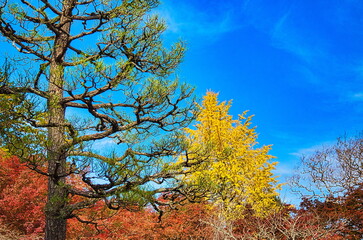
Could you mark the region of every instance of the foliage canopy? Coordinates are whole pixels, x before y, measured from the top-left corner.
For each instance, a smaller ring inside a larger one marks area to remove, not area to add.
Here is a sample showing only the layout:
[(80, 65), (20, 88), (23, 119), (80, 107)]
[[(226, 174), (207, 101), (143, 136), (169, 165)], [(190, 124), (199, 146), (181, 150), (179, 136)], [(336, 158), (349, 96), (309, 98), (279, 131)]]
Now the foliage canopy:
[[(257, 214), (262, 215), (269, 213), (278, 207), (276, 199), (277, 195), (276, 191), (279, 187), (276, 180), (271, 171), (277, 163), (269, 161), (274, 157), (268, 154), (271, 146), (256, 147), (257, 143), (257, 135), (255, 128), (251, 128), (251, 116), (247, 117), (245, 112), (239, 116), (239, 120), (234, 120), (228, 112), (232, 103), (220, 102), (217, 100), (218, 94), (211, 92), (207, 92), (200, 107), (200, 112), (197, 118), (197, 123), (194, 128), (185, 130), (188, 137), (190, 154), (186, 158), (182, 158), (183, 162), (187, 162), (187, 166), (191, 172), (183, 178), (183, 181), (192, 187), (196, 185), (199, 190), (208, 194), (208, 198), (217, 205), (222, 205), (226, 212), (227, 216), (231, 216), (241, 214), (246, 206), (250, 206)], [(199, 164), (194, 164), (199, 161)]]

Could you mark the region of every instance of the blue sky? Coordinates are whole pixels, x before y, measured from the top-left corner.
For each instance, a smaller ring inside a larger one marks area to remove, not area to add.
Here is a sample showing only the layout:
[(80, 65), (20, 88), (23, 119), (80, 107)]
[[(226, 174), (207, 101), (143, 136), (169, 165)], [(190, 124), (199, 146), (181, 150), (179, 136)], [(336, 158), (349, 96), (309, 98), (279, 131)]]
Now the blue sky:
[[(336, 138), (345, 134), (354, 135), (363, 129), (363, 1), (359, 0), (221, 0), (165, 0), (155, 11), (165, 19), (169, 27), (164, 36), (167, 44), (182, 39), (187, 43), (188, 50), (184, 60), (177, 72), (181, 80), (196, 86), (196, 92), (199, 97), (203, 96), (208, 89), (220, 93), (220, 101), (233, 99), (231, 114), (235, 116), (247, 110), (256, 117), (252, 118), (259, 134), (259, 142), (264, 145), (274, 145), (271, 154), (277, 157), (278, 164), (276, 172), (282, 182), (293, 173), (301, 155), (311, 153), (320, 146), (333, 143)], [(288, 201), (292, 196), (283, 190), (282, 198)], [(10, 51), (7, 47), (0, 52)]]
[[(198, 95), (202, 96), (207, 89), (220, 93), (220, 100), (233, 100), (231, 114), (236, 116), (246, 110), (255, 115), (253, 122), (257, 127), (260, 144), (273, 144), (272, 153), (280, 163), (276, 171), (282, 182), (291, 175), (301, 155), (311, 153), (320, 146), (333, 143), (337, 137), (347, 134), (354, 135), (363, 129), (363, 2), (358, 0), (278, 0), (274, 1), (260, 0), (199, 0), (181, 0), (179, 1), (164, 1), (157, 11), (166, 21), (169, 27), (166, 36), (166, 41), (180, 39), (187, 41), (188, 51), (186, 57), (178, 72), (181, 79), (196, 86)], [(289, 194), (283, 193), (282, 198), (290, 199)]]

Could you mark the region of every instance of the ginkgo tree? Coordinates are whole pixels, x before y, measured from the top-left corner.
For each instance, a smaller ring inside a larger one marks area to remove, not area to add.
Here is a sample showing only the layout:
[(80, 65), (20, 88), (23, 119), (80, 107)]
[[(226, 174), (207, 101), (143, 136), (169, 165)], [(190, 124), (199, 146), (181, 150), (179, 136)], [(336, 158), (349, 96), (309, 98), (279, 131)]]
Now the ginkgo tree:
[[(208, 91), (203, 100), (197, 120), (197, 124), (192, 128), (186, 129), (185, 132), (188, 138), (189, 150), (190, 154), (182, 158), (183, 166), (189, 169), (191, 173), (183, 177), (183, 181), (192, 188), (197, 188), (202, 192), (207, 193), (208, 199), (212, 201), (215, 205), (223, 206), (224, 211), (228, 217), (236, 217), (245, 210), (248, 205), (256, 214), (263, 215), (273, 211), (278, 205), (276, 200), (278, 195), (276, 191), (279, 187), (276, 178), (271, 171), (275, 169), (276, 162), (270, 160), (274, 157), (269, 154), (270, 146), (257, 147), (257, 135), (255, 128), (251, 127), (251, 120), (252, 116), (247, 116), (247, 111), (239, 116), (238, 120), (234, 120), (229, 113), (231, 102), (218, 102), (218, 94)], [(203, 161), (199, 164), (195, 164), (196, 161)]]

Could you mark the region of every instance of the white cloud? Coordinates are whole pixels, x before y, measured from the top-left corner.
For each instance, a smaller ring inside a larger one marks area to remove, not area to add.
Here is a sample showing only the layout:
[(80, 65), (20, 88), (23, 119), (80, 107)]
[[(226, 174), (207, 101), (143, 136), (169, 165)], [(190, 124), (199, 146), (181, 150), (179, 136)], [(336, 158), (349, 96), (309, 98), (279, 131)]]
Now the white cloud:
[(361, 91), (356, 92), (350, 91), (349, 91), (343, 95), (340, 99), (342, 103), (345, 103), (352, 104), (355, 106), (355, 110), (360, 113), (362, 113), (363, 112), (362, 108), (363, 98), (363, 92)]
[(317, 85), (322, 83), (322, 79), (313, 71), (309, 67), (301, 65), (297, 65), (299, 66), (296, 66), (296, 71), (302, 74), (302, 75), (307, 82), (314, 85)]
[(108, 138), (104, 138), (104, 139), (99, 140), (93, 143), (93, 144), (92, 148), (97, 151), (107, 152), (108, 151), (112, 150), (117, 146), (113, 139)]
[(350, 99), (354, 101), (363, 101), (363, 92), (357, 92), (359, 93), (355, 93), (350, 96)]
[(154, 11), (163, 18), (166, 22), (168, 26), (168, 32), (180, 35), (184, 38), (189, 39), (195, 36), (213, 38), (218, 37), (218, 35), (231, 31), (237, 28), (237, 24), (234, 20), (234, 11), (235, 11), (232, 7), (228, 9), (224, 9), (223, 11), (215, 11), (212, 15), (210, 12), (199, 9), (190, 4), (175, 3), (171, 4), (163, 3), (159, 8)]
[(272, 172), (276, 175), (284, 177), (289, 176), (290, 176), (294, 173), (294, 169), (295, 167), (293, 163), (292, 164), (284, 163), (279, 162), (276, 167), (276, 169)]
[(324, 50), (323, 41), (316, 41), (314, 44), (310, 41), (308, 41), (309, 38), (308, 33), (300, 31), (298, 27), (294, 26), (294, 22), (291, 18), (291, 9), (282, 15), (275, 23), (272, 27), (270, 34), (272, 45), (277, 48), (282, 49), (296, 56), (301, 60), (306, 63), (311, 64), (317, 62), (317, 58), (318, 59), (324, 58), (327, 54)]
[(299, 157), (306, 156), (313, 154), (318, 151), (324, 148), (324, 147), (333, 145), (336, 142), (334, 141), (325, 141), (320, 143), (312, 145), (312, 146), (305, 148), (298, 149), (298, 150), (292, 153), (290, 153), (290, 155)]

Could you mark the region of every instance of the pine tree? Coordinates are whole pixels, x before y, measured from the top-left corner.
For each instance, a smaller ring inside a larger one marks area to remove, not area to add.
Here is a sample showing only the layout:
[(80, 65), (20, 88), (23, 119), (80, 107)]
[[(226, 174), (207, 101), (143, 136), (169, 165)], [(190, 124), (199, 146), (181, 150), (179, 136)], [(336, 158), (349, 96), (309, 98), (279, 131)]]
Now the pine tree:
[[(175, 131), (188, 125), (193, 118), (190, 111), (195, 107), (186, 100), (192, 95), (192, 89), (170, 78), (184, 55), (184, 44), (180, 41), (168, 49), (164, 47), (160, 37), (166, 28), (164, 22), (149, 12), (159, 4), (159, 0), (127, 0), (123, 1), (93, 0), (46, 0), (34, 1), (21, 0), (17, 1), (0, 1), (0, 35), (18, 51), (12, 60), (5, 63), (0, 75), (0, 96), (3, 100), (0, 106), (0, 123), (1, 145), (28, 165), (30, 169), (48, 177), (48, 198), (45, 210), (46, 216), (46, 240), (64, 240), (66, 236), (66, 223), (68, 218), (75, 218), (79, 209), (91, 207), (102, 198), (110, 208), (116, 209), (131, 205), (157, 204), (156, 197), (158, 193), (172, 191), (179, 188), (171, 182), (168, 186), (159, 185), (181, 173), (165, 172), (163, 159), (172, 157), (181, 151), (178, 138), (174, 136)], [(77, 174), (88, 187), (78, 188), (66, 180)], [(94, 148), (105, 140), (119, 145), (115, 151), (109, 146), (101, 152)], [(81, 196), (84, 201), (70, 202), (70, 196)]]

